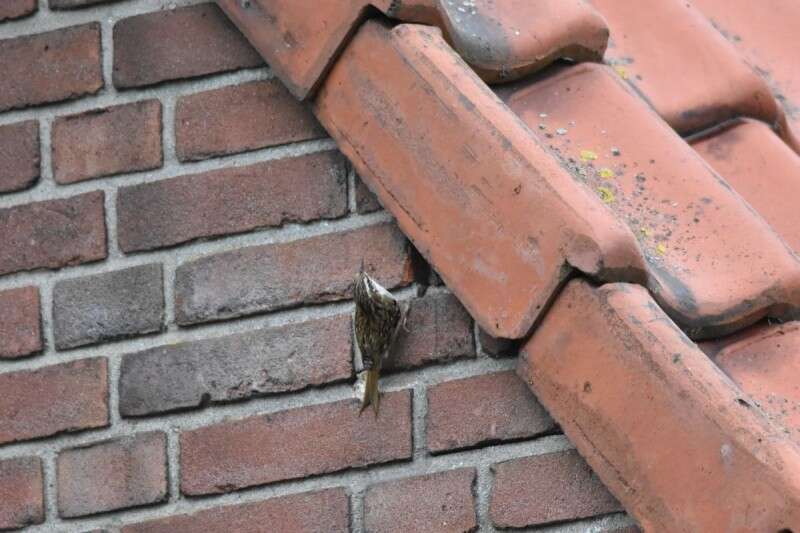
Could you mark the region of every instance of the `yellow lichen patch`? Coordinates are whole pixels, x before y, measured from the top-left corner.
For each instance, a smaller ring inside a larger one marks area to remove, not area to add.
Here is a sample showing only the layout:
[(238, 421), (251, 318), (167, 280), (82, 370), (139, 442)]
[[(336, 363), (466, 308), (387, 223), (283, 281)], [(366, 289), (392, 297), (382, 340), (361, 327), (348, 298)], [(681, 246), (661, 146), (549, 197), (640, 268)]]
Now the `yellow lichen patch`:
[(605, 167), (604, 167), (600, 169), (599, 170), (599, 174), (602, 178), (606, 179), (610, 179), (614, 177), (615, 176), (614, 171), (609, 168)]
[(666, 246), (662, 243), (659, 243), (656, 247), (656, 251), (657, 251), (659, 255), (665, 255), (665, 254), (667, 250)]
[(599, 157), (597, 155), (594, 151), (590, 150), (581, 150), (580, 155), (581, 160), (584, 162), (595, 160)]
[(614, 65), (614, 69), (617, 73), (623, 80), (627, 80), (628, 79), (628, 75), (627, 71), (624, 67), (620, 65), (616, 65), (615, 67)]
[(652, 236), (653, 234), (652, 230), (646, 227), (642, 227), (641, 226), (640, 231), (643, 236), (648, 238)]
[(615, 197), (614, 193), (610, 188), (606, 187), (598, 187), (597, 190), (599, 194), (602, 201), (608, 204), (615, 202)]

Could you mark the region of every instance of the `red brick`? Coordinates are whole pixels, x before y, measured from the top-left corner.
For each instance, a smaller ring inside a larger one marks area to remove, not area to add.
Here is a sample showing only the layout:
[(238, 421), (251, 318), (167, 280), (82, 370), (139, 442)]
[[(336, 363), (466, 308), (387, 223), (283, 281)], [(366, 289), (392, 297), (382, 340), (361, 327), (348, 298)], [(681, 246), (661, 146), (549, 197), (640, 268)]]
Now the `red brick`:
[(441, 383), (428, 390), (427, 441), (429, 450), (434, 453), (484, 444), (531, 437), (555, 429), (555, 424), (543, 407), (539, 403), (524, 382), (512, 371), (503, 372)]
[(154, 12), (123, 19), (115, 25), (113, 33), (114, 51), (113, 81), (115, 86), (121, 88), (145, 86), (171, 80), (194, 77), (263, 65), (262, 59), (235, 27), (213, 3), (207, 3), (194, 6)]
[(44, 502), (44, 486), (41, 460), (37, 457), (22, 457), (0, 461), (0, 530), (23, 528), (30, 525), (43, 523), (45, 517)]
[(104, 212), (104, 193), (97, 191), (64, 199), (52, 200), (0, 209), (0, 251), (0, 275), (21, 271), (42, 268), (54, 269), (104, 259), (107, 254)]
[(40, 174), (40, 160), (39, 127), (38, 122), (34, 120), (0, 126), (0, 193), (22, 190), (30, 187), (38, 181)]
[(369, 189), (359, 177), (356, 177), (355, 189), (356, 205), (356, 209), (359, 214), (364, 214), (380, 210), (382, 207), (377, 197)]
[(0, 291), (0, 359), (8, 359), (26, 356), (40, 352), (42, 347), (39, 290), (35, 287), (25, 287), (23, 288)]
[(0, 111), (72, 99), (95, 93), (103, 87), (99, 23), (92, 23), (44, 33), (0, 40), (0, 71), (4, 74), (0, 80)]
[(490, 517), (495, 526), (502, 528), (535, 526), (560, 521), (590, 517), (622, 510), (615, 498), (611, 495), (585, 462), (575, 451), (564, 451), (508, 461), (492, 466), (495, 476), (490, 505)]
[(305, 407), (223, 423), (186, 432), (181, 435), (181, 491), (188, 495), (222, 493), (252, 486), (334, 472), (346, 469), (410, 458), (412, 450), (411, 419), (411, 395), (409, 390), (384, 394), (379, 418), (367, 414), (359, 415), (359, 401), (353, 399)]
[(0, 21), (9, 20), (24, 17), (36, 12), (38, 8), (38, 4), (37, 0), (4, 0), (0, 5)]
[(422, 366), (426, 364), (446, 362), (463, 358), (472, 358), (476, 357), (472, 323), (472, 319), (456, 298), (450, 293), (429, 294), (410, 302), (405, 327), (400, 330), (390, 358), (386, 365), (387, 370), (407, 369)]
[(147, 264), (105, 273), (60, 281), (55, 284), (53, 291), (53, 330), (56, 349), (65, 349), (160, 331), (163, 327), (164, 305), (162, 268), (160, 264)]
[(161, 167), (163, 160), (161, 144), (161, 104), (156, 99), (92, 110), (74, 115), (59, 117), (53, 122), (52, 143), (53, 173), (55, 181), (62, 184), (74, 183), (79, 181), (122, 173), (153, 169)]
[(188, 515), (181, 515), (130, 525), (122, 528), (122, 533), (193, 533), (200, 531), (207, 533), (262, 533), (267, 526), (271, 531), (284, 533), (337, 532), (347, 531), (349, 526), (349, 514), (348, 497), (344, 489), (329, 489), (320, 491), (296, 494), (250, 503), (213, 508)]
[(108, 393), (107, 362), (105, 358), (92, 358), (54, 365), (35, 370), (26, 370), (0, 374), (0, 427), (0, 444), (49, 436), (64, 432), (71, 432), (108, 426)]
[(182, 97), (177, 102), (175, 114), (176, 153), (181, 161), (196, 160), (322, 137), (326, 134), (307, 106), (297, 101), (277, 79), (246, 83)]
[(477, 531), (478, 525), (474, 497), (476, 473), (471, 467), (387, 482), (371, 486), (365, 494), (364, 507), (365, 532), (398, 533), (407, 533), (450, 532), (457, 533)]
[(195, 239), (242, 232), (265, 226), (279, 226), (287, 222), (305, 222), (323, 218), (334, 218), (344, 215), (347, 210), (347, 192), (345, 160), (338, 152), (324, 152), (293, 158), (259, 163), (244, 167), (235, 167), (134, 186), (121, 188), (117, 200), (119, 239), (121, 249), (126, 252), (154, 249), (186, 242)]
[(59, 516), (73, 517), (150, 504), (165, 500), (168, 494), (166, 439), (165, 433), (153, 431), (110, 440), (59, 452), (57, 464)]
[(381, 224), (291, 242), (252, 247), (205, 257), (182, 265), (176, 271), (175, 293), (176, 321), (183, 325), (216, 320), (291, 307), (340, 300), (351, 297), (351, 284), (361, 265), (383, 285), (390, 288), (406, 284), (411, 281), (410, 259), (405, 238), (393, 224)]
[(351, 355), (351, 328), (349, 315), (338, 316), (193, 342), (167, 345), (123, 356), (119, 388), (119, 409), (122, 416), (139, 416), (204, 406), (208, 403), (221, 403), (300, 389), (348, 379), (352, 376)]

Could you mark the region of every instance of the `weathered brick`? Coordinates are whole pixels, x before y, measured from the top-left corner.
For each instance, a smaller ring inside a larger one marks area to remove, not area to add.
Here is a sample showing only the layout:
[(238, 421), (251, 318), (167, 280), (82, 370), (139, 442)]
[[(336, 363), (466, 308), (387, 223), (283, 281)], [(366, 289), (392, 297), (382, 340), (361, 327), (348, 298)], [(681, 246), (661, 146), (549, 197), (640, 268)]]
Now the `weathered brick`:
[(58, 503), (59, 515), (63, 517), (74, 517), (151, 504), (165, 500), (168, 494), (166, 437), (164, 433), (156, 431), (136, 434), (59, 452), (57, 463)]
[(54, 365), (35, 370), (26, 370), (0, 374), (0, 429), (0, 444), (49, 436), (64, 432), (70, 432), (108, 426), (108, 393), (107, 362), (105, 358), (92, 358)]
[(349, 316), (342, 315), (321, 319), (206, 340), (163, 346), (123, 356), (119, 389), (120, 399), (120, 411), (123, 416), (139, 416), (182, 409), (200, 407), (209, 402), (218, 403), (295, 390), (351, 378), (351, 330)]
[(38, 181), (40, 174), (40, 159), (39, 126), (36, 120), (30, 120), (0, 127), (0, 193), (22, 190), (30, 187)]
[(545, 524), (557, 521), (585, 518), (623, 510), (621, 506), (577, 453), (571, 450), (507, 461), (493, 466), (495, 478), (490, 505), (490, 517), (495, 526), (503, 528), (517, 528)]
[(382, 207), (376, 196), (364, 183), (359, 177), (356, 177), (355, 186), (356, 209), (359, 214), (364, 214), (380, 210)]
[(390, 288), (411, 282), (410, 261), (406, 239), (394, 224), (380, 224), (371, 226), (291, 242), (252, 247), (205, 257), (182, 265), (176, 271), (175, 293), (176, 321), (183, 325), (240, 316), (305, 304), (313, 304), (350, 298), (352, 282), (361, 265), (383, 285)]
[(386, 482), (369, 487), (365, 495), (364, 506), (365, 531), (369, 533), (377, 532), (386, 533), (439, 532), (443, 533), (450, 532), (457, 533), (477, 531), (478, 526), (473, 492), (477, 473), (470, 467), (427, 475)]
[(472, 329), (472, 319), (456, 298), (450, 293), (429, 294), (411, 301), (406, 320), (405, 328), (401, 328), (391, 355), (385, 367), (390, 371), (417, 367), (436, 362), (444, 362), (462, 358), (474, 358), (476, 354)]
[(207, 3), (194, 6), (154, 12), (123, 19), (115, 25), (113, 30), (114, 52), (113, 81), (115, 86), (121, 88), (146, 86), (170, 80), (194, 77), (263, 65), (263, 61), (259, 55), (249, 44), (241, 33), (227, 18), (215, 4)]
[(359, 401), (353, 399), (299, 408), (210, 426), (182, 433), (180, 441), (181, 491), (188, 495), (223, 493), (251, 486), (339, 471), (346, 469), (410, 458), (412, 450), (411, 433), (411, 395), (409, 390), (385, 394), (382, 398), (380, 416), (359, 415)]
[(344, 215), (347, 209), (347, 189), (344, 157), (332, 151), (261, 163), (243, 167), (234, 167), (150, 183), (121, 188), (117, 200), (119, 239), (121, 249), (126, 252), (146, 250), (182, 243), (194, 239), (247, 231), (264, 226), (278, 226), (287, 222), (305, 222), (322, 218), (334, 218)]
[(161, 142), (161, 104), (156, 99), (92, 110), (68, 116), (59, 117), (53, 122), (52, 141), (52, 157), (54, 180), (59, 183), (65, 184), (127, 172), (142, 171), (161, 167), (163, 161)]
[(256, 81), (181, 97), (176, 104), (175, 119), (176, 151), (180, 161), (205, 159), (210, 157), (241, 152), (271, 146), (323, 137), (325, 132), (306, 105), (299, 102), (290, 94), (278, 79)]
[(487, 375), (445, 382), (431, 388), (428, 392), (427, 437), (428, 448), (434, 453), (490, 443), (530, 437), (555, 429), (555, 424), (549, 415), (532, 394), (526, 384), (511, 370)]
[(57, 268), (100, 260), (106, 257), (106, 228), (104, 216), (104, 193), (99, 191), (84, 194), (65, 199), (53, 200), (0, 209), (0, 275), (20, 271), (41, 268)]
[(164, 308), (162, 269), (161, 264), (148, 264), (110, 272), (56, 282), (53, 292), (53, 308), (55, 344), (57, 349), (65, 349), (158, 331), (163, 328)]
[(349, 527), (349, 510), (347, 493), (342, 489), (337, 488), (319, 491), (296, 494), (250, 503), (213, 508), (188, 515), (181, 515), (130, 525), (122, 528), (121, 533), (194, 533), (198, 531), (209, 533), (262, 533), (266, 528), (272, 531), (286, 533), (311, 533), (346, 532)]
[(37, 11), (38, 7), (38, 3), (37, 0), (3, 0), (0, 4), (0, 21), (10, 20), (27, 16)]
[(98, 4), (111, 2), (116, 0), (49, 0), (49, 5), (50, 9), (57, 10), (75, 9)]
[(44, 486), (41, 460), (37, 457), (21, 457), (0, 461), (0, 530), (24, 528), (29, 525), (38, 524), (44, 522)]
[(27, 356), (41, 351), (42, 345), (39, 290), (35, 287), (25, 287), (23, 288), (0, 291), (0, 359), (8, 359)]
[(103, 87), (99, 23), (91, 23), (38, 34), (0, 40), (0, 72), (4, 73), (0, 81), (0, 111), (77, 98), (89, 94), (93, 94)]

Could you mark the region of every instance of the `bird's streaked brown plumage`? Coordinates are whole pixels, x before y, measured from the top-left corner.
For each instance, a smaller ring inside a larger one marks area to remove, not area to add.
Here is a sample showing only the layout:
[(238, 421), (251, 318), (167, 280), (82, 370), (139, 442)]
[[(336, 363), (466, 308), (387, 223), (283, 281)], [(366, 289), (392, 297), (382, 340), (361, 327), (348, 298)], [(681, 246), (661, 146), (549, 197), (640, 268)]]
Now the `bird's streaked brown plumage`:
[(361, 408), (361, 412), (371, 404), (377, 417), (379, 409), (379, 398), (378, 381), (383, 360), (387, 356), (402, 320), (403, 312), (397, 300), (362, 269), (356, 277), (354, 288), (355, 311), (354, 328), (356, 339), (366, 374), (366, 386)]

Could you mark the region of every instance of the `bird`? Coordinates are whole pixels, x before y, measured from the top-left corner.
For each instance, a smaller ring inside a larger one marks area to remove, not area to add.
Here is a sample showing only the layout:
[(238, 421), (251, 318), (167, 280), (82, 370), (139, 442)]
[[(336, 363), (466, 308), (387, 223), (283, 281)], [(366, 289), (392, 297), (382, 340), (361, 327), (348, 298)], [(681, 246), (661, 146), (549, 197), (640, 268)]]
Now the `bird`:
[(380, 397), (378, 385), (382, 363), (387, 357), (401, 325), (404, 323), (405, 311), (392, 294), (366, 273), (363, 266), (355, 278), (353, 293), (355, 305), (354, 324), (355, 341), (361, 355), (365, 377), (365, 388), (359, 415), (371, 404), (376, 417), (378, 417)]

